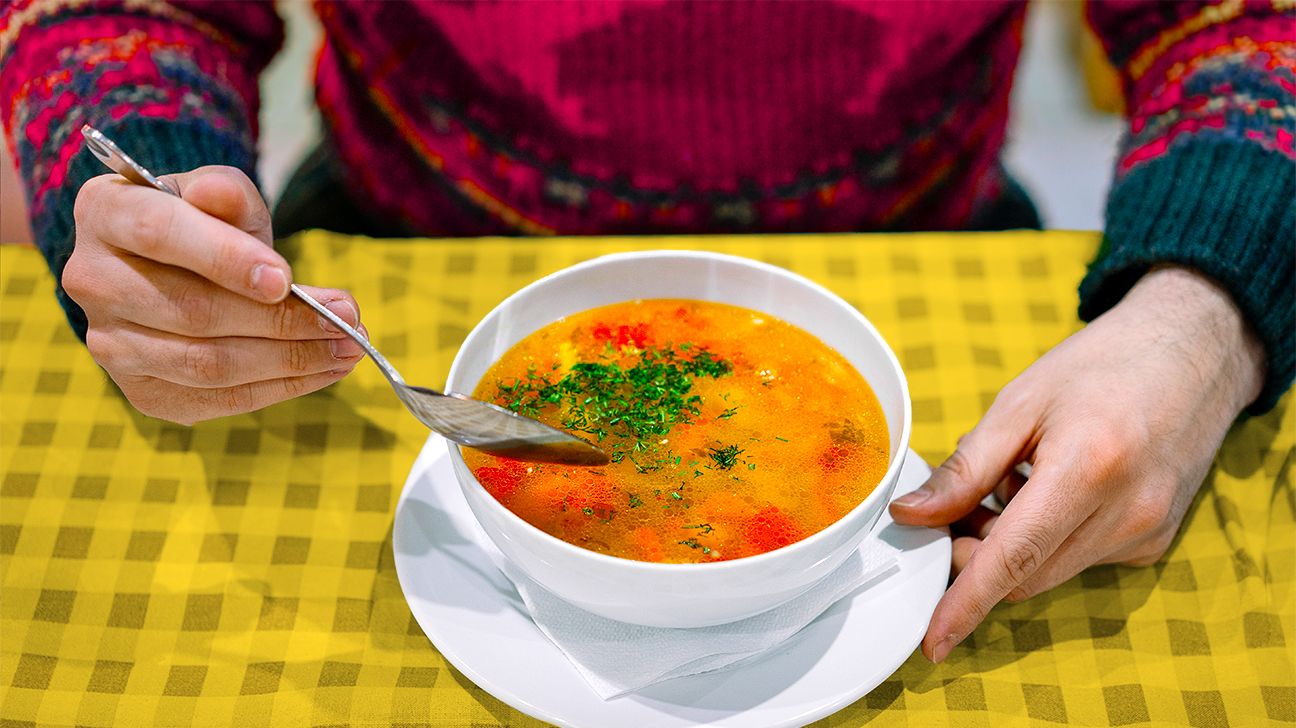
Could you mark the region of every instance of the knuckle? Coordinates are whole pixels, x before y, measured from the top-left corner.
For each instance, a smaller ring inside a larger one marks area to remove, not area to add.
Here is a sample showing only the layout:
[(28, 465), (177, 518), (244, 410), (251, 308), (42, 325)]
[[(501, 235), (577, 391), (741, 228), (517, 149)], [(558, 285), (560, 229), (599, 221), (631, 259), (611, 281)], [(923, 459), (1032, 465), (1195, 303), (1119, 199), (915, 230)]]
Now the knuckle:
[(946, 470), (957, 480), (961, 482), (971, 482), (974, 478), (975, 472), (973, 463), (967, 452), (966, 437), (960, 439), (959, 445), (953, 453), (941, 464), (940, 468)]
[(203, 334), (210, 332), (217, 322), (218, 310), (215, 299), (203, 285), (190, 283), (179, 285), (170, 292), (170, 303), (174, 314), (184, 333)]
[(287, 399), (298, 397), (310, 391), (313, 378), (309, 377), (295, 377), (282, 380), (283, 384), (284, 398)]
[(220, 409), (220, 415), (229, 415), (242, 413), (252, 410), (255, 404), (251, 386), (238, 386), (221, 390), (218, 396), (218, 405)]
[(131, 214), (131, 228), (134, 233), (139, 251), (147, 257), (151, 257), (164, 246), (174, 221), (175, 207), (169, 204), (137, 205)]
[(1139, 496), (1127, 511), (1125, 517), (1124, 530), (1128, 536), (1143, 536), (1156, 533), (1163, 529), (1169, 518), (1173, 504), (1172, 499), (1165, 491), (1154, 490)]
[(996, 395), (991, 408), (1004, 411), (1016, 411), (1026, 404), (1028, 397), (1025, 389), (1014, 381), (1004, 386)]
[(181, 415), (171, 411), (167, 406), (167, 400), (159, 395), (146, 381), (141, 386), (140, 382), (127, 388), (123, 387), (123, 392), (133, 407), (142, 414), (149, 417), (182, 424), (190, 424), (177, 420)]
[(309, 372), (313, 363), (315, 346), (314, 342), (291, 340), (283, 343), (280, 348), (282, 365), (284, 373), (290, 376), (297, 376)]
[(1125, 433), (1128, 431), (1122, 426), (1114, 426), (1110, 423), (1096, 423), (1083, 429), (1087, 432), (1088, 441), (1085, 446), (1083, 458), (1086, 462), (1085, 470), (1090, 476), (1089, 481), (1099, 484), (1107, 484), (1122, 480), (1139, 458), (1139, 453), (1144, 451), (1138, 440)]
[(225, 349), (206, 341), (200, 340), (188, 343), (185, 347), (183, 367), (192, 379), (200, 384), (218, 385), (229, 381), (233, 368), (231, 356)]
[(205, 168), (218, 173), (235, 182), (239, 187), (256, 189), (246, 173), (237, 167), (226, 165), (210, 165)]
[(115, 175), (105, 174), (88, 179), (78, 191), (73, 208), (74, 221), (79, 224), (90, 220), (95, 216), (99, 206), (100, 199), (105, 193), (110, 181)]
[(111, 370), (117, 359), (117, 350), (112, 335), (98, 328), (91, 328), (87, 331), (86, 342), (87, 349), (95, 361), (107, 370)]
[(1012, 583), (1019, 585), (1035, 572), (1047, 557), (1046, 536), (1040, 531), (1033, 528), (1024, 531), (998, 551), (1000, 561), (999, 565)]
[(75, 247), (64, 268), (61, 279), (61, 285), (68, 296), (84, 307), (92, 290), (91, 281), (84, 260), (84, 253), (80, 253)]
[(271, 329), (275, 338), (284, 339), (292, 339), (306, 331), (315, 313), (305, 310), (305, 306), (290, 297), (269, 307), (271, 314)]

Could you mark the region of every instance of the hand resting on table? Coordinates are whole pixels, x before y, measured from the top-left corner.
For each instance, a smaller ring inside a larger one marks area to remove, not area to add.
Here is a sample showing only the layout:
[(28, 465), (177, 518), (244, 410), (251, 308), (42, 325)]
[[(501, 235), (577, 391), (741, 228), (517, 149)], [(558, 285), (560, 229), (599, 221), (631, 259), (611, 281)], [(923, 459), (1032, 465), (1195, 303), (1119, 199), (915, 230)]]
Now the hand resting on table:
[[(1004, 388), (984, 417), (921, 489), (892, 503), (891, 514), (901, 524), (953, 527), (953, 582), (935, 610), (922, 646), (924, 654), (938, 663), (972, 631), (998, 602), (1024, 600), (1062, 583), (1092, 564), (1151, 565), (1166, 552), (1232, 421), (1259, 394), (1264, 378), (1264, 353), (1229, 296), (1211, 281), (1187, 269), (1170, 267), (1147, 273), (1117, 306), (1054, 348)], [(978, 504), (994, 490), (1007, 505), (998, 517)], [(1034, 464), (1026, 482), (1012, 471), (1020, 461)]]

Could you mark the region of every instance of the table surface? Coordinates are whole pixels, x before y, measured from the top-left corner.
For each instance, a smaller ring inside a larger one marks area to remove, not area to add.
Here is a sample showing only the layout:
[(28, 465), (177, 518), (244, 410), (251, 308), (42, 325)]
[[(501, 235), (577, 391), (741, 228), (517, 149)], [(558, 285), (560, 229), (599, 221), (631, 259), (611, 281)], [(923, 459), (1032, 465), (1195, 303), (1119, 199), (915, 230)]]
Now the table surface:
[[(0, 248), (0, 470), (0, 718), (4, 725), (227, 724), (495, 726), (535, 723), (468, 682), (436, 652), (411, 617), (394, 573), (391, 540), (392, 508), (427, 432), (401, 408), (369, 363), (330, 389), (256, 413), (184, 428), (134, 413), (73, 337), (53, 299), (51, 279), (35, 250)], [(1090, 725), (1149, 722), (1206, 726), (1296, 722), (1296, 548), (1292, 475), (1294, 435), (1289, 396), (1275, 412), (1234, 426), (1168, 557), (1150, 568), (1098, 567), (1034, 600), (995, 608), (982, 626), (939, 667), (916, 654), (868, 696), (823, 722), (827, 725), (999, 725), (1010, 719)], [(410, 381), (438, 386), (468, 329), (505, 296), (539, 276), (595, 255), (630, 249), (702, 248), (759, 258), (819, 280), (862, 310), (891, 342), (909, 375), (914, 407), (913, 447), (930, 462), (940, 462), (1010, 378), (1077, 328), (1075, 287), (1097, 244), (1096, 233), (1020, 233), (628, 239), (525, 239), (376, 241), (311, 232), (292, 242), (298, 281), (352, 289), (374, 340)]]

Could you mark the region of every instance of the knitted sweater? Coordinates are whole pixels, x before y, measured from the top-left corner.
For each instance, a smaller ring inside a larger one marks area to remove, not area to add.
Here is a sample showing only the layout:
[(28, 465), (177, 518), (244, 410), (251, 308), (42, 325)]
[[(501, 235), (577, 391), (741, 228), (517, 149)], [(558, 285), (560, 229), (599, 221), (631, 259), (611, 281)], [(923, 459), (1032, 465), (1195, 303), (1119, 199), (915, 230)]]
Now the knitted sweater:
[[(965, 2), (826, 0), (819, 2), (688, 3), (611, 1), (595, 3), (324, 3), (316, 6), (326, 33), (316, 72), (316, 98), (342, 161), (371, 212), (427, 235), (960, 229), (1001, 198), (1006, 183), (999, 166), (1012, 76), (1020, 49), (1024, 5), (1008, 0)], [(1296, 226), (1296, 45), (1290, 0), (1225, 0), (1213, 5), (1091, 0), (1088, 14), (1122, 76), (1131, 121), (1118, 153), (1103, 245), (1081, 285), (1081, 317), (1090, 320), (1115, 304), (1151, 264), (1171, 262), (1192, 266), (1226, 286), (1262, 340), (1268, 357), (1267, 385), (1252, 411), (1269, 409), (1296, 372), (1293, 230)], [(256, 172), (257, 77), (281, 42), (282, 27), (270, 4), (144, 0), (15, 0), (0, 10), (0, 116), (28, 193), (33, 230), (57, 277), (73, 246), (72, 203), (82, 182), (103, 170), (81, 147), (78, 130), (84, 122), (100, 127), (158, 173), (218, 163)], [(84, 334), (84, 314), (58, 289), (77, 333)]]

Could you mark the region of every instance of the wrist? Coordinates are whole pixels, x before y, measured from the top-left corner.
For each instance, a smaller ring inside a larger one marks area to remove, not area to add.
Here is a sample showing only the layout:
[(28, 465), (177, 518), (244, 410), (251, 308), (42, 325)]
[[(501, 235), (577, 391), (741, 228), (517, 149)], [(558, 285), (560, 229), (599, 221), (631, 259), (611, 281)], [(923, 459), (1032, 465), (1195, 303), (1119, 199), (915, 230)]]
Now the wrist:
[(1173, 334), (1166, 343), (1184, 347), (1204, 374), (1226, 389), (1234, 415), (1259, 397), (1265, 380), (1266, 362), (1264, 347), (1228, 291), (1212, 279), (1191, 268), (1174, 265), (1158, 265), (1142, 276), (1117, 307), (1143, 311)]

